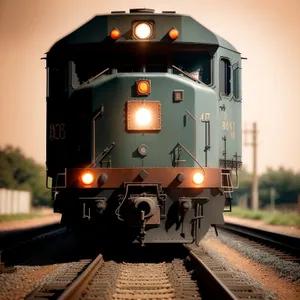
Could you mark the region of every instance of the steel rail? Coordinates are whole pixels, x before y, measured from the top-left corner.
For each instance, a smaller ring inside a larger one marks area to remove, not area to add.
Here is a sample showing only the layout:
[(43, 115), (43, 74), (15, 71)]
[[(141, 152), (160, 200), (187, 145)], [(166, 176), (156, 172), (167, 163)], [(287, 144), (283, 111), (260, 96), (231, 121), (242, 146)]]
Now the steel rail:
[(294, 237), (273, 232), (263, 230), (255, 228), (243, 226), (241, 225), (229, 223), (226, 222), (225, 225), (217, 226), (221, 229), (235, 233), (240, 235), (244, 237), (252, 239), (258, 242), (266, 244), (272, 247), (278, 248), (300, 257), (300, 238)]
[(239, 298), (234, 295), (227, 286), (222, 283), (213, 273), (205, 263), (186, 245), (185, 246), (190, 252), (189, 251), (189, 256), (197, 271), (198, 271), (197, 276), (199, 276), (200, 281), (202, 285), (207, 287), (209, 294), (211, 297), (211, 299), (234, 300), (238, 300)]
[(87, 285), (93, 277), (103, 263), (104, 262), (103, 258), (101, 254), (99, 254), (92, 262), (67, 288), (60, 296), (58, 299), (61, 300), (66, 300), (78, 298), (85, 289)]

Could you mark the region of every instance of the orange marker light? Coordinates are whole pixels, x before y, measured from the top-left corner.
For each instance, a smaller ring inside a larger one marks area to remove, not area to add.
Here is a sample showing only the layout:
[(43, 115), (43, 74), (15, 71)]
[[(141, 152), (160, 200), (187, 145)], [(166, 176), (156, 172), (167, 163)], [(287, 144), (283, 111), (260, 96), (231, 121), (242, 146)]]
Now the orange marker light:
[(86, 185), (90, 185), (94, 182), (94, 178), (93, 174), (89, 172), (86, 172), (82, 174), (81, 177), (81, 182)]
[(169, 37), (174, 40), (178, 38), (179, 36), (179, 31), (177, 29), (173, 28), (169, 31)]
[(115, 40), (117, 40), (120, 36), (121, 34), (119, 30), (115, 28), (110, 32), (110, 37)]
[(146, 95), (150, 93), (150, 82), (146, 80), (142, 80), (137, 83), (137, 93), (140, 95)]

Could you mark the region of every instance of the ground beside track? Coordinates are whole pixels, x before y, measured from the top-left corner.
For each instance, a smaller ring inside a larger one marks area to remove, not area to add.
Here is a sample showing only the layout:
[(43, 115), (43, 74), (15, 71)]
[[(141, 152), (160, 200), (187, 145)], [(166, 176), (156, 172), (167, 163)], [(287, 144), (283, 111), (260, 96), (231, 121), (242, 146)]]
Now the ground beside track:
[(216, 237), (214, 231), (211, 229), (207, 236), (203, 239), (201, 243), (204, 248), (211, 253), (212, 256), (222, 260), (229, 268), (233, 268), (237, 270), (241, 273), (243, 273), (260, 283), (264, 289), (274, 292), (280, 300), (296, 300), (300, 299), (300, 278), (294, 281), (285, 277), (281, 277), (272, 267), (261, 264), (257, 262), (253, 259), (244, 255), (230, 246), (231, 244), (230, 240), (226, 241), (226, 244), (223, 243), (224, 238), (221, 232), (219, 232), (219, 237)]
[(53, 209), (49, 208), (47, 208), (42, 210), (38, 210), (38, 212), (42, 214), (41, 215), (33, 218), (20, 220), (14, 220), (2, 222), (0, 222), (0, 232), (3, 232), (12, 230), (23, 229), (40, 226), (48, 224), (57, 223), (59, 223), (61, 219), (61, 214), (57, 213), (53, 213)]

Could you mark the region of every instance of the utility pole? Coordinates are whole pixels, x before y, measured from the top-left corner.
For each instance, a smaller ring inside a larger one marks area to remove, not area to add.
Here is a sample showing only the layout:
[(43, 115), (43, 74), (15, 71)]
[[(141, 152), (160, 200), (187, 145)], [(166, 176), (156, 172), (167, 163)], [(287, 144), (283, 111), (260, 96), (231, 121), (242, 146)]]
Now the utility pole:
[[(253, 150), (253, 171), (252, 188), (251, 207), (252, 210), (258, 210), (259, 208), (258, 188), (258, 184), (257, 165), (257, 125), (255, 121), (253, 124), (253, 129), (251, 130), (244, 130), (245, 138), (245, 146), (252, 146)], [(247, 143), (246, 138), (249, 132), (252, 136), (252, 143)]]

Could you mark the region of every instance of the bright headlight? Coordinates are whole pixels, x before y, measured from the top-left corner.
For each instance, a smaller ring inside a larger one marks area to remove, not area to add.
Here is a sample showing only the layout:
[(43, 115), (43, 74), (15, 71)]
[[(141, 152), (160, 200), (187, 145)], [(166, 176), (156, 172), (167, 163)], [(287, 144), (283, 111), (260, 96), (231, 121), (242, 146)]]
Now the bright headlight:
[(142, 126), (145, 126), (150, 124), (151, 120), (151, 113), (148, 109), (144, 108), (140, 108), (142, 109), (138, 109), (136, 113), (136, 123)]
[(126, 121), (126, 130), (136, 132), (134, 131), (147, 132), (149, 133), (154, 132), (159, 132), (161, 129), (161, 103), (158, 101), (133, 100), (132, 100), (128, 100), (126, 103), (126, 109), (125, 111), (127, 120)]
[(134, 31), (135, 36), (140, 39), (147, 39), (151, 37), (152, 33), (152, 26), (148, 23), (140, 23), (135, 26)]

